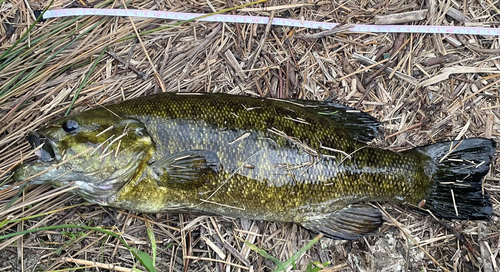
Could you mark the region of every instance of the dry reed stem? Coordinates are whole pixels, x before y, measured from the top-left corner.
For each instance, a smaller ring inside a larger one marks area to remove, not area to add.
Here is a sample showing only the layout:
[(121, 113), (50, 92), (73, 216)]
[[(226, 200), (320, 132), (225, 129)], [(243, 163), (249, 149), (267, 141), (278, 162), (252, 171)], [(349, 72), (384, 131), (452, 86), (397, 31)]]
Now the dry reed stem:
[[(300, 38), (317, 35), (323, 31), (265, 25), (193, 22), (142, 36), (139, 47), (131, 40), (120, 40), (129, 35), (173, 23), (165, 20), (91, 17), (82, 17), (40, 41), (36, 39), (56, 29), (56, 24), (75, 19), (70, 17), (65, 19), (50, 19), (37, 25), (26, 40), (18, 45), (27, 47), (0, 71), (0, 92), (0, 173), (8, 173), (18, 162), (35, 159), (23, 136), (63, 115), (95, 59), (109, 46), (109, 50), (124, 59), (125, 63), (104, 54), (76, 101), (73, 113), (157, 92), (220, 92), (264, 97), (324, 100), (331, 99), (367, 112), (382, 121), (386, 137), (375, 141), (371, 144), (399, 151), (426, 144), (458, 138), (491, 137), (497, 141), (500, 134), (500, 83), (493, 73), (500, 69), (500, 63), (496, 55), (500, 47), (498, 37), (478, 36), (407, 34), (405, 44), (394, 58), (395, 69), (388, 68), (364, 88), (361, 81), (384, 62), (381, 58), (399, 34), (339, 33), (314, 39)], [(116, 217), (129, 242), (141, 250), (150, 252), (145, 223), (151, 224), (158, 244), (157, 263), (161, 271), (236, 271), (242, 267), (263, 271), (274, 269), (275, 265), (249, 249), (239, 238), (251, 242), (282, 261), (291, 256), (313, 236), (297, 225), (210, 217), (198, 221), (196, 216), (163, 213), (148, 217), (119, 210)], [(353, 24), (374, 24), (375, 17), (429, 9), (427, 22), (420, 21), (415, 24), (463, 25), (468, 24), (496, 26), (498, 11), (494, 1), (481, 2), (432, 0), (428, 2), (402, 1), (291, 1), (275, 0), (233, 14), (269, 16), (271, 11), (275, 17)], [(386, 224), (376, 236), (353, 242), (333, 242), (326, 239), (296, 262), (297, 268), (304, 269), (312, 261), (333, 263), (322, 271), (397, 270), (398, 265), (406, 271), (436, 270), (436, 266), (392, 226)], [(56, 262), (64, 258), (91, 262), (95, 259), (104, 265), (115, 263), (126, 269), (134, 266), (129, 253), (116, 240), (91, 232), (74, 240), (56, 231), (22, 237), (22, 248), (17, 238), (0, 242), (0, 265), (14, 271), (21, 271), (20, 259), (30, 259), (42, 270), (74, 268), (77, 264)], [(114, 224), (98, 205), (84, 205), (64, 210), (82, 201), (78, 198), (69, 196), (47, 186), (29, 186), (9, 210), (5, 208), (17, 194), (19, 189), (0, 192), (0, 222), (39, 215), (41, 216), (7, 223), (0, 231), (4, 233), (66, 222), (109, 226)], [(384, 209), (442, 266), (451, 271), (477, 271), (483, 266), (475, 256), (462, 248), (455, 237), (431, 218), (385, 204)], [(478, 236), (477, 223), (451, 220), (452, 228), (466, 236), (474, 249), (492, 260), (491, 267), (498, 269), (500, 214), (500, 160), (497, 153), (483, 188), (491, 194), (495, 214)], [(0, 8), (0, 54), (9, 48), (33, 20), (32, 10), (42, 9), (47, 1), (6, 0)], [(204, 13), (248, 2), (224, 1), (131, 1), (126, 2), (127, 8)], [(95, 2), (55, 0), (53, 7), (59, 8), (74, 4), (93, 6)], [(22, 77), (39, 66), (41, 70), (21, 83)], [(449, 55), (449, 60), (428, 65), (428, 61)], [(135, 75), (132, 67), (143, 73), (157, 76), (145, 78)], [(440, 80), (426, 86), (417, 84), (436, 77)], [(121, 0), (106, 7), (125, 8)], [(11, 34), (7, 33), (6, 23), (17, 26)], [(23, 270), (30, 271), (34, 266), (25, 261)], [(442, 77), (449, 69), (455, 69), (452, 74)], [(76, 235), (79, 230), (64, 230)], [(6, 87), (11, 83), (20, 83), (15, 87)], [(58, 55), (54, 54), (68, 44)]]
[(79, 267), (82, 268), (96, 268), (96, 269), (100, 268), (109, 269), (114, 271), (127, 272), (131, 272), (135, 271), (131, 268), (128, 268), (122, 267), (112, 264), (108, 264), (92, 261), (71, 258), (69, 257), (64, 257), (60, 260), (63, 262), (69, 262), (85, 266), (86, 267)]

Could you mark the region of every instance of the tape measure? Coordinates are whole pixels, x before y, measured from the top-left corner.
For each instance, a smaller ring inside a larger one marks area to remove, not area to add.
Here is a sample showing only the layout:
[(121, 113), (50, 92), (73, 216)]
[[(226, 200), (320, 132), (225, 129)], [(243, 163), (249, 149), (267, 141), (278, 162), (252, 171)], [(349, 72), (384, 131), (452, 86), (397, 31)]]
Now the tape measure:
[[(123, 16), (138, 17), (160, 19), (183, 20), (188, 20), (208, 14), (191, 13), (171, 12), (148, 10), (114, 9), (73, 8), (75, 9), (63, 9), (47, 10), (44, 14), (43, 19), (72, 16), (92, 16), (96, 15), (105, 16)], [(392, 33), (413, 33), (442, 34), (459, 34), (482, 35), (500, 35), (500, 28), (470, 27), (446, 26), (408, 25), (368, 25), (358, 24), (349, 29), (352, 32)], [(214, 22), (239, 23), (260, 24), (269, 24), (269, 18), (261, 16), (231, 15), (226, 15), (221, 14), (215, 15), (195, 20), (197, 21)], [(272, 25), (314, 29), (331, 29), (339, 24), (335, 23), (309, 21), (281, 18), (274, 18), (271, 23)]]

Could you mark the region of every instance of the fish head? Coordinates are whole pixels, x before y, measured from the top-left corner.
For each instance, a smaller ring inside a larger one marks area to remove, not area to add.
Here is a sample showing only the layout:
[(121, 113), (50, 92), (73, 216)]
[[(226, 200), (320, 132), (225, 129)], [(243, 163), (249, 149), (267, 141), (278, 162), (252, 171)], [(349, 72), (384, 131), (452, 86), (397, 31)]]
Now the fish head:
[(154, 143), (147, 131), (146, 127), (139, 121), (131, 118), (117, 116), (111, 112), (103, 109), (99, 109), (60, 119), (44, 128), (29, 134), (26, 138), (38, 156), (38, 160), (21, 165), (15, 170), (14, 180), (24, 180), (28, 179), (35, 184), (50, 184), (56, 187), (60, 187), (73, 183), (78, 187), (72, 191), (90, 202), (104, 204), (128, 182), (141, 176), (143, 170), (154, 151)]

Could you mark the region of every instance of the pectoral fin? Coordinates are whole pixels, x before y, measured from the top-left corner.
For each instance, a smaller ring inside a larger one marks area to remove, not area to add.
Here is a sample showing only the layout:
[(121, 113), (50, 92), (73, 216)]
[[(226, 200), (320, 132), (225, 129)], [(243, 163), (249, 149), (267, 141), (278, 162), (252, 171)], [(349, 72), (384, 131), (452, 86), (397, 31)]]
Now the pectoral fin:
[(215, 152), (203, 150), (192, 150), (172, 154), (166, 157), (160, 159), (151, 164), (150, 169), (153, 170), (149, 173), (157, 180), (159, 186), (169, 187), (170, 188), (174, 187), (180, 189), (186, 190), (198, 187), (204, 183), (209, 178), (217, 173), (220, 167), (220, 160)]
[(322, 233), (327, 237), (340, 240), (355, 240), (376, 231), (383, 222), (380, 210), (367, 204), (354, 204), (337, 212), (320, 217), (312, 217), (301, 223), (302, 226), (312, 231)]

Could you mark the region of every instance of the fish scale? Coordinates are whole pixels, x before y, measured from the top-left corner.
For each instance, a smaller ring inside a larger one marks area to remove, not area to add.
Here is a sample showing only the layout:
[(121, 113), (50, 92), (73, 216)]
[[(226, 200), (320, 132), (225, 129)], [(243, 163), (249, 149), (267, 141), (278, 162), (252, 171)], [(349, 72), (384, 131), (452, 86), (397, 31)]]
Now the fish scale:
[[(221, 159), (225, 173), (213, 177), (213, 181), (198, 190), (205, 192), (216, 192), (209, 200), (214, 203), (200, 203), (201, 198), (196, 192), (178, 202), (186, 208), (215, 213), (237, 213), (241, 216), (252, 218), (257, 211), (266, 210), (270, 215), (260, 215), (258, 219), (273, 220), (278, 212), (287, 210), (288, 216), (283, 220), (292, 220), (306, 210), (310, 210), (310, 205), (322, 203), (331, 199), (343, 196), (344, 200), (321, 210), (333, 211), (359, 201), (356, 196), (370, 197), (374, 200), (387, 200), (397, 196), (405, 200), (409, 196), (399, 195), (404, 185), (422, 187), (416, 181), (401, 173), (394, 172), (388, 179), (384, 173), (391, 170), (379, 167), (358, 167), (364, 162), (387, 160), (387, 165), (407, 166), (409, 172), (417, 173), (418, 158), (412, 159), (393, 152), (367, 147), (357, 152), (353, 160), (345, 159), (342, 155), (319, 148), (321, 144), (349, 153), (364, 145), (353, 141), (350, 143), (339, 137), (334, 136), (338, 133), (325, 117), (315, 121), (308, 112), (301, 112), (296, 105), (275, 106), (276, 101), (270, 101), (271, 108), (264, 108), (255, 104), (261, 101), (252, 99), (245, 100), (239, 97), (233, 101), (229, 99), (210, 99), (197, 95), (184, 95), (175, 97), (180, 99), (138, 101), (132, 106), (124, 103), (115, 108), (109, 108), (116, 113), (140, 120), (145, 116), (157, 116), (148, 122), (146, 126), (150, 132), (154, 142), (168, 152), (154, 154), (159, 157), (190, 149), (215, 151)], [(286, 137), (294, 137), (324, 155), (335, 156), (335, 159), (324, 157), (309, 168), (304, 166), (290, 172), (276, 167), (279, 163), (297, 164), (296, 158), (303, 157), (302, 164), (310, 160), (299, 154), (306, 152)], [(260, 163), (255, 169), (240, 168), (244, 163), (261, 148), (273, 149), (267, 142), (274, 142), (279, 150), (261, 151), (256, 157)], [(243, 138), (240, 148), (227, 145), (249, 130), (261, 136)], [(271, 128), (282, 131), (285, 136), (279, 136), (269, 132)], [(284, 117), (304, 119), (308, 124), (296, 122)], [(423, 195), (412, 195), (416, 199), (422, 199)], [(343, 160), (343, 167), (339, 169), (338, 164)], [(162, 133), (156, 135), (154, 127)], [(391, 187), (392, 183), (402, 185)], [(245, 211), (237, 209), (245, 206)], [(252, 191), (251, 195), (242, 192)], [(375, 152), (375, 158), (370, 158)]]
[[(357, 239), (376, 230), (382, 222), (381, 212), (369, 203), (380, 201), (408, 204), (430, 209), (438, 216), (471, 219), (483, 219), (491, 216), (491, 203), (487, 195), (482, 194), (481, 179), (487, 172), (495, 146), (493, 141), (485, 139), (471, 139), (425, 146), (399, 153), (365, 145), (378, 134), (378, 122), (369, 115), (338, 104), (317, 101), (265, 99), (221, 94), (186, 94), (163, 93), (130, 100), (63, 118), (33, 134), (30, 139), (46, 144), (41, 152), (55, 153), (53, 161), (40, 161), (20, 166), (14, 178), (20, 180), (49, 167), (59, 160), (61, 151), (70, 156), (90, 147), (94, 151), (64, 165), (61, 170), (53, 169), (37, 177), (36, 183), (48, 183), (58, 187), (73, 181), (80, 187), (73, 192), (89, 201), (119, 208), (144, 212), (160, 212), (164, 211), (193, 212), (271, 221), (293, 222), (336, 239)], [(463, 168), (469, 162), (477, 163), (476, 167)], [(112, 171), (118, 164), (122, 169)], [(73, 124), (70, 128), (65, 125), (69, 121)], [(95, 171), (89, 174), (86, 169)]]

